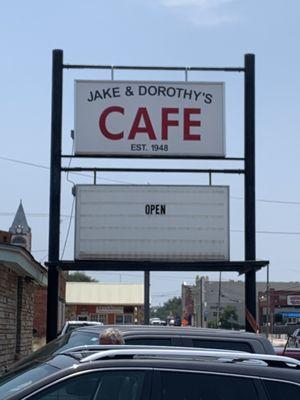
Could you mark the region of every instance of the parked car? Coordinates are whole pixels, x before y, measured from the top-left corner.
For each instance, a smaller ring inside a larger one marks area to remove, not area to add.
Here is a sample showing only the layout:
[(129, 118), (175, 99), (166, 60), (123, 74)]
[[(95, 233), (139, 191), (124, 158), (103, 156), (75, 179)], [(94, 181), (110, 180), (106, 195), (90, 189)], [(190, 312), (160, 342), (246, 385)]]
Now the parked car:
[(71, 331), (79, 327), (88, 326), (103, 325), (103, 323), (102, 322), (92, 321), (85, 321), (69, 320), (71, 321), (66, 321), (60, 333), (60, 336), (70, 332)]
[(172, 346), (191, 347), (210, 348), (245, 351), (255, 353), (275, 354), (273, 346), (265, 336), (250, 333), (228, 330), (187, 327), (152, 326), (138, 325), (107, 325), (103, 326), (78, 328), (70, 340), (70, 343), (64, 345), (68, 347), (72, 345), (93, 344), (97, 343), (100, 333), (105, 329), (109, 327), (117, 328), (122, 331), (124, 339), (126, 344), (137, 345)]
[(165, 321), (162, 321), (160, 318), (156, 317), (152, 317), (154, 318), (150, 318), (150, 325), (157, 325), (155, 326), (165, 325)]
[(288, 341), (288, 347), (296, 347), (296, 348), (300, 347), (300, 329), (297, 329), (289, 336)]
[(54, 356), (47, 362), (35, 363), (22, 371), (16, 371), (0, 379), (0, 399), (5, 400), (157, 400), (199, 400), (267, 400), (296, 399), (300, 398), (300, 362), (286, 357), (238, 352), (158, 347), (154, 348), (126, 348), (122, 346), (118, 349), (111, 349), (108, 345), (106, 350), (95, 350), (87, 348), (76, 351), (68, 351), (63, 354)]
[(300, 360), (300, 348), (281, 347), (280, 347), (275, 347), (274, 350), (275, 350), (275, 354), (277, 355), (291, 357)]
[(109, 327), (121, 329), (126, 345), (133, 345), (172, 346), (183, 347), (210, 348), (244, 351), (250, 353), (275, 354), (274, 348), (265, 336), (249, 333), (229, 330), (183, 327), (132, 325), (103, 325), (101, 326), (88, 326), (76, 329), (65, 335), (61, 336), (42, 347), (38, 350), (6, 369), (8, 371), (20, 365), (25, 365), (33, 360), (39, 360), (43, 361), (53, 355), (58, 354), (68, 349), (84, 345), (95, 345), (99, 344), (99, 337), (101, 332)]

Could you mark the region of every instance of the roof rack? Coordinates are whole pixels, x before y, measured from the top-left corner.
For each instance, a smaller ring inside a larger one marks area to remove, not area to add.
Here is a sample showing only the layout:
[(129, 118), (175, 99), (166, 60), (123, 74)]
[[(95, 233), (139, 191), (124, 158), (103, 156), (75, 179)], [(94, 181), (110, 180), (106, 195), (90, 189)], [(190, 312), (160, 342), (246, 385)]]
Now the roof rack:
[(130, 349), (124, 348), (102, 351), (96, 353), (88, 356), (80, 360), (81, 363), (107, 359), (128, 358), (160, 358), (169, 359), (184, 358), (201, 360), (202, 359), (213, 361), (236, 363), (239, 362), (253, 362), (257, 367), (257, 364), (275, 367), (290, 367), (300, 369), (300, 361), (289, 357), (280, 356), (265, 354), (258, 354), (242, 352), (223, 351), (211, 349), (202, 350), (194, 349), (170, 348), (149, 348), (139, 349), (135, 347)]
[[(128, 350), (134, 349), (143, 350), (141, 349), (152, 350), (156, 349), (159, 350), (163, 349), (167, 350), (177, 350), (187, 351), (189, 350), (194, 352), (202, 350), (211, 352), (209, 351), (232, 353), (232, 350), (225, 349), (203, 348), (184, 347), (178, 346), (174, 349), (174, 346), (169, 346), (147, 345), (130, 345), (122, 344), (124, 345), (108, 344), (102, 345), (98, 344), (96, 345), (85, 345), (77, 346), (70, 348), (66, 349), (58, 354), (66, 354), (80, 352), (99, 352), (113, 350), (123, 350), (121, 349)], [(239, 351), (235, 351), (235, 353), (239, 353)], [(246, 352), (240, 351), (242, 354)], [(95, 353), (98, 354), (100, 353)]]

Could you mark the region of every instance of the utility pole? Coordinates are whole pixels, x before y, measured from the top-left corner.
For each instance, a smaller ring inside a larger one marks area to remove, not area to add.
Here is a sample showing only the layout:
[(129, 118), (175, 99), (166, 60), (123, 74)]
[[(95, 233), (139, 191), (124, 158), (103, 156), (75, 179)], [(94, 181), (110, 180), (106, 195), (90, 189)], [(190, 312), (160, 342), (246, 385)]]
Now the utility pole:
[(221, 298), (221, 281), (222, 273), (220, 270), (219, 274), (219, 278), (218, 293), (218, 298), (217, 315), (217, 326), (219, 329), (220, 321), (220, 314)]
[(269, 298), (269, 265), (267, 265), (267, 278), (266, 293), (267, 299), (266, 316), (266, 324), (267, 328), (266, 330), (267, 338), (269, 338), (270, 331), (269, 320), (270, 303)]

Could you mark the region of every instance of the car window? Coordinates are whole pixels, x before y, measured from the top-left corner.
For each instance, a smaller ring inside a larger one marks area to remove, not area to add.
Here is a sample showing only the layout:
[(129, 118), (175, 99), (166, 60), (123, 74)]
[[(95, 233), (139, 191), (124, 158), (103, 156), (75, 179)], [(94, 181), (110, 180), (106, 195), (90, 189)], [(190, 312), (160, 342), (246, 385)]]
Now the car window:
[(99, 333), (85, 332), (74, 330), (70, 332), (69, 340), (63, 345), (55, 351), (55, 354), (69, 348), (84, 345), (92, 345), (99, 344)]
[(68, 334), (62, 336), (50, 342), (36, 351), (25, 357), (20, 361), (10, 366), (8, 370), (11, 371), (15, 371), (28, 365), (34, 364), (38, 361), (45, 361), (52, 357), (51, 356), (59, 353), (62, 351), (72, 347), (83, 345), (89, 345), (99, 344), (99, 337), (97, 333), (87, 332), (73, 331)]
[(213, 340), (199, 339), (193, 339), (193, 347), (202, 348), (208, 348), (219, 349), (230, 350), (243, 351), (253, 353), (253, 351), (252, 346), (248, 343), (244, 342), (232, 341)]
[(39, 380), (48, 376), (56, 372), (57, 368), (47, 364), (44, 364), (39, 366), (31, 368), (25, 371), (20, 371), (17, 373), (13, 372), (5, 376), (1, 379), (0, 386), (0, 399), (4, 400), (8, 397), (31, 385)]
[(6, 395), (10, 395), (16, 393), (25, 388), (33, 384), (46, 377), (48, 377), (53, 374), (64, 368), (70, 367), (77, 363), (73, 356), (67, 355), (57, 355), (52, 358), (46, 363), (42, 363), (35, 362), (27, 363), (22, 367), (15, 369), (4, 375), (0, 379), (0, 399), (6, 398), (5, 394)]
[(292, 399), (296, 399), (295, 400), (300, 398), (300, 386), (295, 384), (275, 381), (272, 381), (264, 380), (264, 383), (266, 388), (269, 395), (269, 399), (272, 400)]
[(159, 374), (160, 389), (156, 400), (240, 400), (255, 400), (259, 398), (253, 381), (251, 378), (247, 378), (206, 374), (187, 372), (164, 372), (160, 371)]
[(125, 339), (126, 344), (131, 345), (139, 345), (166, 346), (172, 346), (172, 342), (171, 338), (165, 337), (167, 338), (156, 338), (146, 337), (144, 338), (131, 338)]
[(29, 397), (32, 400), (136, 400), (145, 399), (142, 394), (146, 371), (108, 371), (104, 372), (96, 372), (86, 373), (63, 382), (54, 385), (50, 388), (46, 389), (39, 393)]

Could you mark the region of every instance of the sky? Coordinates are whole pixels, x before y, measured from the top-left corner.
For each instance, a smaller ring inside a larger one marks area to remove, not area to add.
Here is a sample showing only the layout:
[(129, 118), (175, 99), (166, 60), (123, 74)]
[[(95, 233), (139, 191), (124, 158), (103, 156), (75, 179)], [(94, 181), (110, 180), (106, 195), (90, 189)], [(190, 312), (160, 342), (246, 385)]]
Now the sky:
[[(32, 231), (32, 254), (40, 263), (47, 260), (48, 237), (52, 49), (63, 49), (65, 63), (75, 64), (179, 66), (244, 67), (244, 54), (253, 53), (256, 57), (256, 203), (257, 259), (270, 260), (270, 281), (299, 281), (300, 200), (299, 171), (300, 138), (298, 121), (300, 84), (299, 73), (300, 58), (298, 48), (300, 33), (299, 19), (300, 7), (298, 0), (146, 0), (108, 1), (83, 0), (21, 1), (2, 2), (0, 17), (0, 33), (2, 54), (0, 68), (1, 106), (0, 130), (1, 138), (0, 163), (1, 196), (0, 205), (0, 229), (8, 231), (21, 199)], [(239, 73), (202, 73), (189, 73), (189, 81), (225, 81), (226, 145), (227, 157), (243, 157), (243, 75)], [(219, 176), (213, 176), (213, 184), (230, 185), (230, 248), (231, 260), (242, 260), (244, 252), (243, 233), (243, 181), (241, 176)], [(74, 127), (74, 79), (110, 79), (111, 71), (85, 71), (64, 71), (63, 132), (63, 153), (72, 154), (70, 132)], [(74, 215), (72, 209), (71, 181), (78, 183), (92, 183), (92, 177), (62, 174), (61, 253), (63, 259), (72, 259), (74, 250)], [(194, 184), (208, 184), (205, 176), (103, 173), (97, 183), (116, 184), (127, 183)], [(173, 273), (151, 273), (151, 300), (154, 305), (180, 294), (181, 282), (193, 283), (196, 274), (191, 272)], [(156, 80), (184, 80), (184, 73), (115, 71), (115, 79)], [(99, 160), (97, 165), (121, 167), (178, 167), (178, 161)], [(141, 272), (96, 272), (91, 275), (104, 282), (143, 282), (143, 277)], [(185, 168), (224, 168), (224, 162), (202, 162), (190, 160), (185, 162)], [(223, 273), (223, 279), (244, 279), (236, 274)], [(242, 168), (242, 163), (226, 162), (227, 168)], [(256, 275), (259, 281), (266, 281), (266, 271), (262, 270)], [(72, 160), (72, 166), (89, 165), (89, 162)], [(218, 279), (218, 273), (203, 272), (212, 280)]]

